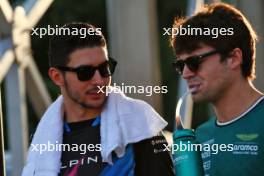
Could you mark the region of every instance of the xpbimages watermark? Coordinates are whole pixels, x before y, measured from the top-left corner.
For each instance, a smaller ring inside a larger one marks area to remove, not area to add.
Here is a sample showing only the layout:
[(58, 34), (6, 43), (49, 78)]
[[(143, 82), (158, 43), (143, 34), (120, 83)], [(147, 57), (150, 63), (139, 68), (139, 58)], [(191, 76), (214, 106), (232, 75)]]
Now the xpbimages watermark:
[(174, 144), (171, 146), (170, 146), (167, 144), (163, 144), (164, 146), (164, 150), (162, 151), (171, 151), (173, 155), (176, 152), (181, 151), (179, 152), (192, 151), (209, 152), (210, 152), (213, 154), (218, 154), (219, 150), (221, 152), (225, 151), (226, 152), (230, 152), (234, 151), (234, 144), (210, 144), (206, 143), (202, 144), (196, 144), (190, 143), (188, 140), (188, 143), (183, 143), (181, 140), (179, 144)]
[[(147, 96), (151, 96), (155, 93), (156, 94), (162, 93), (163, 94), (168, 93), (168, 91), (167, 86), (144, 86), (138, 85), (140, 86), (130, 85), (124, 85), (124, 83), (121, 84), (121, 86), (119, 86), (115, 83), (111, 86), (97, 86), (98, 90), (99, 89), (97, 93), (106, 93), (106, 96), (108, 96), (111, 92), (116, 93), (120, 93), (122, 92), (126, 94), (128, 93), (131, 94), (144, 94)], [(115, 89), (112, 88), (114, 87)]]
[(59, 27), (58, 25), (55, 25), (55, 27), (48, 25), (45, 29), (45, 27), (36, 28), (32, 28), (32, 30), (31, 35), (35, 35), (41, 38), (46, 35), (50, 36), (55, 35), (71, 35), (75, 36), (80, 35), (81, 37), (79, 38), (86, 38), (88, 34), (89, 35), (102, 35), (101, 28), (79, 28), (81, 29), (76, 28), (72, 27), (74, 28)]
[(78, 152), (81, 154), (86, 154), (86, 152), (102, 151), (101, 150), (101, 144), (62, 144), (57, 141), (54, 143), (53, 143), (49, 141), (47, 143), (41, 144), (31, 144), (30, 149), (32, 151), (37, 152), (41, 154), (42, 154), (45, 152), (59, 151), (61, 152), (65, 151), (74, 152)]
[(209, 28), (203, 27), (205, 28), (192, 27), (189, 25), (186, 26), (188, 27), (184, 27), (180, 26), (176, 28), (163, 28), (164, 32), (163, 35), (175, 36), (180, 35), (186, 35), (203, 36), (212, 36), (212, 38), (218, 38), (220, 34), (222, 36), (227, 36), (234, 35), (234, 31), (233, 28), (223, 28), (225, 27), (219, 28)]

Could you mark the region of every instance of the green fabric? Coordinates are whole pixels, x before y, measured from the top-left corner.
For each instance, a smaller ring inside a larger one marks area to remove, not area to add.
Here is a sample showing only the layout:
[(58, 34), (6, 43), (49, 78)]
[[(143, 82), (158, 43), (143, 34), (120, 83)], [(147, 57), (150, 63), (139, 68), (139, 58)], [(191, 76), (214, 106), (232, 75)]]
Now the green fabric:
[[(264, 99), (262, 96), (262, 100), (252, 109), (243, 116), (237, 120), (227, 125), (217, 126), (215, 117), (198, 127), (196, 131), (196, 135), (197, 141), (204, 144), (204, 146), (210, 146), (211, 152), (208, 152), (208, 148), (202, 152), (203, 163), (206, 175), (215, 176), (250, 176), (257, 176), (264, 175)], [(220, 147), (220, 145), (216, 146), (215, 144), (220, 144), (229, 151), (220, 151)], [(216, 153), (216, 148), (217, 146), (219, 149), (218, 153)], [(223, 146), (225, 144), (229, 146)]]

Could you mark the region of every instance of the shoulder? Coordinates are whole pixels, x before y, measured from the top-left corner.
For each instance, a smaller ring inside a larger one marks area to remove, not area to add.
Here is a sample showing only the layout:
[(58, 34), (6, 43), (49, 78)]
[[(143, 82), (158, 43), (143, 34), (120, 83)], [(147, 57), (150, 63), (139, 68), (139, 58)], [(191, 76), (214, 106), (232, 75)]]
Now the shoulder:
[(216, 118), (214, 117), (210, 118), (210, 119), (199, 126), (197, 127), (196, 132), (197, 133), (198, 133), (209, 130), (214, 127), (216, 122)]
[(217, 118), (213, 117), (211, 118), (207, 121), (196, 128), (195, 133), (196, 137), (199, 142), (202, 142), (206, 140), (206, 138), (210, 136), (210, 134), (212, 134), (216, 126), (215, 123), (216, 123), (216, 119)]
[(147, 150), (147, 153), (152, 154), (167, 153), (169, 153), (164, 150), (168, 144), (168, 143), (162, 132), (159, 132), (157, 135), (147, 139), (145, 139), (134, 144), (134, 147), (137, 152), (146, 152)]
[(254, 110), (257, 112), (264, 112), (264, 96), (262, 96), (255, 104), (255, 106), (253, 105), (254, 106)]
[(159, 134), (155, 136), (148, 139), (146, 139), (134, 144), (134, 150), (136, 166), (136, 175), (144, 175), (161, 176), (166, 175), (170, 176), (174, 175), (172, 160), (171, 155), (169, 150), (167, 150), (168, 146), (168, 144), (162, 132), (159, 133)]

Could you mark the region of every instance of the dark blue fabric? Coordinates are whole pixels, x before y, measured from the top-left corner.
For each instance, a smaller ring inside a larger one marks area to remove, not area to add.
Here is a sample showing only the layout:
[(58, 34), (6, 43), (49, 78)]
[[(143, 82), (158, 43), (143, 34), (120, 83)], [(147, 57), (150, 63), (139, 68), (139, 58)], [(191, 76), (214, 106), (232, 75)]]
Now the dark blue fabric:
[[(101, 159), (100, 152), (86, 152), (87, 157), (80, 154), (72, 152), (63, 152), (64, 157), (62, 157), (62, 162), (67, 166), (69, 162), (78, 159), (78, 163), (82, 163), (80, 159), (81, 157), (85, 162), (88, 157), (94, 158), (98, 158), (98, 162), (94, 163), (84, 164), (80, 164), (80, 166), (66, 167), (63, 167), (61, 175), (68, 175), (68, 173), (74, 172), (74, 167), (78, 168), (76, 173), (82, 175), (88, 172), (94, 175), (107, 176), (134, 176), (135, 162), (133, 149), (133, 145), (127, 145), (125, 153), (120, 159), (115, 155), (112, 156), (113, 160), (113, 166), (107, 163), (103, 163)], [(98, 116), (94, 119), (88, 120), (82, 122), (68, 123), (64, 122), (64, 129), (65, 133), (64, 136), (64, 140), (71, 140), (65, 143), (74, 143), (76, 142), (80, 144), (87, 143), (87, 145), (93, 143), (98, 143), (96, 141), (100, 141), (100, 126), (101, 118), (102, 117)]]
[(125, 155), (123, 157), (119, 158), (115, 156), (114, 158), (113, 156), (113, 163), (115, 164), (111, 165), (109, 164), (105, 166), (103, 170), (100, 174), (100, 176), (134, 176), (135, 162), (134, 158), (134, 154), (132, 145), (128, 145), (126, 149)]

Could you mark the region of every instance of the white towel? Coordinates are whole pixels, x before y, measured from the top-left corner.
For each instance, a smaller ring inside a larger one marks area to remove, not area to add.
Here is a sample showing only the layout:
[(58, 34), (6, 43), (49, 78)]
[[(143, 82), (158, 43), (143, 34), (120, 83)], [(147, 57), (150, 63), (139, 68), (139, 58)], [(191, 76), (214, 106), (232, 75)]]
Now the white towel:
[(56, 150), (52, 151), (45, 151), (41, 154), (36, 151), (32, 151), (33, 147), (32, 146), (43, 144), (47, 144), (48, 140), (51, 144), (62, 143), (63, 133), (63, 114), (62, 109), (63, 97), (61, 96), (57, 98), (57, 99), (46, 111), (40, 121), (37, 128), (35, 133), (31, 144), (29, 149), (27, 161), (22, 173), (22, 176), (57, 176), (60, 170), (61, 161), (60, 163), (61, 156), (61, 152)]
[[(110, 93), (107, 102), (101, 115), (101, 124), (100, 128), (101, 136), (101, 154), (103, 161), (112, 164), (112, 160), (111, 153), (114, 151), (119, 158), (124, 155), (126, 145), (130, 143), (134, 143), (157, 135), (167, 124), (153, 108), (145, 102), (127, 97), (119, 90), (111, 86), (112, 93)], [(34, 135), (28, 155), (27, 162), (23, 170), (22, 176), (56, 176), (60, 172), (61, 160), (61, 151), (43, 151), (41, 155), (38, 151), (32, 151), (32, 145), (36, 146), (38, 144), (47, 144), (48, 140), (52, 144), (62, 143), (63, 133), (63, 112), (62, 110), (63, 98), (61, 95), (47, 110), (41, 119)]]

